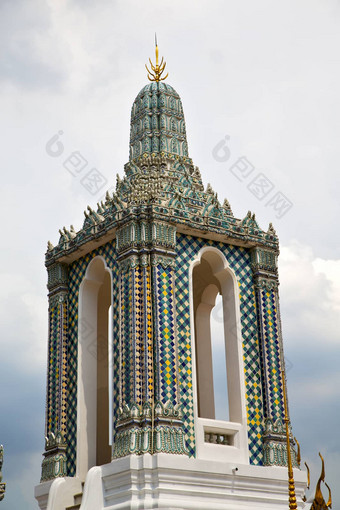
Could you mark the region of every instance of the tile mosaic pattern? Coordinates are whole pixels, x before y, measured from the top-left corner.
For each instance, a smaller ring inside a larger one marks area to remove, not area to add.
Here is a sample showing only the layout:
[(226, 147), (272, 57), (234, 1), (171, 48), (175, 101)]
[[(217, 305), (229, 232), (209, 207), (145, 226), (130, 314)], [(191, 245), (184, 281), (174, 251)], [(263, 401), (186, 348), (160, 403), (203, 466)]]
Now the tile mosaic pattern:
[(144, 294), (143, 289), (144, 284), (143, 277), (143, 268), (138, 266), (133, 270), (133, 280), (132, 307), (132, 350), (133, 362), (132, 366), (135, 380), (133, 386), (133, 401), (140, 405), (143, 403), (144, 375), (144, 341), (144, 307), (143, 298)]
[(134, 271), (129, 270), (121, 273), (119, 277), (120, 281), (120, 306), (121, 312), (119, 320), (120, 322), (120, 365), (119, 372), (121, 375), (120, 400), (121, 406), (134, 399), (134, 377), (131, 377), (133, 367), (135, 363), (133, 345), (135, 341), (134, 333), (132, 326), (135, 319), (135, 293), (133, 292), (135, 280), (134, 276)]
[(161, 82), (152, 82), (143, 87), (137, 96), (133, 104), (131, 114), (130, 147), (130, 160), (134, 159), (139, 156), (145, 153), (153, 153), (166, 152), (176, 154), (183, 156), (188, 156), (185, 124), (183, 110), (180, 97), (174, 89), (169, 84)]
[(214, 246), (223, 252), (238, 281), (241, 312), (241, 320), (243, 343), (244, 370), (246, 389), (246, 398), (250, 459), (250, 463), (261, 465), (263, 460), (262, 445), (263, 421), (263, 405), (261, 381), (260, 375), (261, 369), (259, 353), (259, 343), (257, 329), (257, 320), (255, 296), (252, 273), (250, 266), (250, 257), (248, 251), (243, 248), (180, 234), (177, 238), (177, 266), (175, 270), (176, 279), (175, 284), (179, 358), (179, 377), (180, 401), (183, 407), (184, 417), (184, 430), (187, 436), (187, 444), (191, 455), (195, 455), (194, 412), (193, 405), (192, 366), (190, 331), (189, 284), (189, 264), (203, 246)]
[(68, 306), (65, 299), (60, 306), (61, 310), (60, 324), (60, 328), (62, 328), (60, 347), (59, 365), (58, 369), (59, 381), (58, 398), (59, 402), (59, 418), (58, 429), (64, 434), (66, 433), (67, 421), (67, 382), (66, 384), (67, 376), (67, 356), (68, 322)]
[(150, 274), (150, 267), (137, 266), (126, 270), (120, 274), (120, 304), (121, 308), (120, 327), (121, 360), (120, 364), (121, 384), (120, 402), (124, 405), (134, 403), (140, 405), (153, 396), (153, 319)]
[(177, 355), (176, 336), (173, 281), (173, 268), (169, 267), (165, 268), (159, 265), (154, 267), (154, 290), (156, 298), (157, 335), (157, 373), (158, 385), (157, 383), (158, 392), (155, 398), (164, 403), (170, 401), (173, 405), (177, 405)]
[(67, 363), (67, 304), (65, 300), (57, 303), (54, 299), (54, 304), (49, 306), (49, 341), (48, 364), (48, 379), (46, 413), (46, 428), (45, 435), (47, 436), (51, 431), (55, 434), (59, 431), (65, 434), (66, 428), (66, 403), (67, 387), (66, 383)]
[[(262, 444), (264, 405), (262, 393), (261, 364), (255, 295), (249, 252), (243, 248), (180, 234), (177, 238), (177, 251), (176, 268), (154, 267), (152, 276), (157, 296), (152, 310), (150, 268), (132, 268), (119, 275), (114, 243), (101, 247), (70, 265), (69, 292), (69, 322), (68, 417), (68, 473), (72, 476), (75, 472), (76, 438), (76, 405), (78, 309), (79, 286), (83, 280), (88, 263), (97, 255), (102, 255), (113, 273), (114, 335), (114, 372), (117, 379), (119, 371), (118, 339), (119, 335), (119, 288), (123, 323), (128, 325), (120, 331), (123, 350), (123, 392), (130, 400), (131, 390), (131, 368), (129, 364), (134, 352), (132, 340), (139, 343), (144, 358), (136, 359), (136, 386), (138, 401), (147, 388), (150, 396), (152, 391), (152, 358), (149, 354), (152, 349), (153, 326), (158, 329), (161, 338), (160, 347), (156, 364), (162, 360), (159, 384), (160, 395), (163, 401), (169, 400), (173, 402), (176, 397), (176, 381), (179, 386), (179, 398), (184, 414), (184, 430), (190, 454), (195, 456), (195, 445), (190, 321), (189, 294), (189, 264), (203, 246), (214, 246), (223, 252), (238, 280), (242, 331), (250, 460), (252, 464), (262, 465)], [(277, 370), (278, 334), (276, 314), (276, 297), (274, 292), (261, 291), (260, 315), (264, 330), (269, 340), (265, 363), (271, 376), (269, 390), (273, 396), (278, 393), (278, 399), (272, 399), (271, 406), (272, 413), (280, 414), (281, 396), (280, 380), (273, 371)], [(114, 405), (116, 410), (118, 403), (117, 381), (115, 381)], [(56, 320), (51, 310), (51, 333), (56, 327)], [(178, 339), (178, 354), (175, 350), (176, 334)], [(178, 366), (178, 382), (176, 379), (176, 362)], [(174, 308), (177, 316), (177, 327), (174, 318)], [(148, 373), (142, 373), (147, 365)], [(56, 394), (53, 387), (51, 394)]]
[(261, 350), (263, 370), (262, 369), (263, 379), (263, 386), (265, 389), (265, 410), (266, 416), (274, 420), (284, 418), (283, 395), (283, 389), (281, 375), (280, 350), (280, 342), (279, 323), (277, 307), (278, 297), (276, 290), (257, 289), (257, 302), (259, 313), (259, 327), (261, 334), (262, 349)]
[(59, 330), (58, 326), (59, 318), (59, 305), (50, 307), (49, 312), (49, 341), (48, 364), (48, 377), (47, 400), (47, 408), (46, 406), (47, 417), (46, 421), (47, 429), (46, 437), (48, 432), (54, 432), (57, 428), (57, 423), (58, 417), (56, 399), (57, 395), (56, 390), (56, 385), (57, 373), (56, 366), (58, 358), (59, 342)]
[(143, 279), (145, 292), (143, 297), (144, 315), (143, 313), (144, 335), (144, 365), (146, 368), (146, 373), (144, 379), (144, 388), (145, 400), (148, 401), (154, 397), (154, 373), (153, 350), (153, 314), (152, 307), (151, 284), (151, 274), (150, 267), (143, 267)]
[[(68, 476), (74, 476), (76, 467), (76, 443), (77, 421), (77, 352), (78, 330), (78, 313), (79, 287), (84, 277), (88, 264), (95, 256), (100, 255), (104, 258), (108, 266), (111, 270), (112, 275), (113, 295), (117, 297), (119, 293), (118, 270), (118, 266), (116, 260), (115, 242), (113, 241), (95, 250), (76, 261), (71, 264), (69, 268), (69, 315), (68, 362), (69, 362), (67, 379), (68, 383), (67, 420), (67, 441), (68, 445), (67, 456), (68, 463), (67, 468)], [(117, 298), (113, 300), (113, 339), (114, 353), (113, 351), (114, 374), (118, 374), (119, 366), (118, 350), (119, 342), (118, 314), (119, 306), (119, 302)], [(118, 405), (118, 394), (117, 387), (114, 383), (113, 402), (114, 416)]]

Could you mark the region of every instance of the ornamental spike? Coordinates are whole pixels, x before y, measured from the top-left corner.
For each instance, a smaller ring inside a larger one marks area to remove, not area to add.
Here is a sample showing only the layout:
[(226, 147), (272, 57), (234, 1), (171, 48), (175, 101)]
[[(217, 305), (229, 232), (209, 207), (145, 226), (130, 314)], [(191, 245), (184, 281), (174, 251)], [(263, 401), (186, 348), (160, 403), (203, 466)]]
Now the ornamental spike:
[(146, 69), (148, 73), (147, 78), (148, 76), (149, 81), (153, 81), (158, 82), (165, 80), (168, 76), (168, 72), (164, 77), (161, 77), (164, 71), (166, 66), (166, 62), (164, 62), (164, 58), (163, 56), (159, 65), (159, 53), (156, 32), (155, 34), (155, 53), (156, 63), (157, 64), (153, 65), (150, 58), (149, 59), (151, 70), (151, 72), (148, 68), (146, 64), (145, 65)]
[(291, 455), (290, 441), (289, 426), (289, 422), (287, 400), (287, 396), (285, 376), (285, 371), (283, 370), (281, 371), (283, 388), (284, 406), (284, 420), (286, 431), (287, 459), (288, 457), (288, 482), (289, 504), (289, 510), (295, 510), (298, 508), (296, 499), (295, 490), (295, 485), (293, 471)]

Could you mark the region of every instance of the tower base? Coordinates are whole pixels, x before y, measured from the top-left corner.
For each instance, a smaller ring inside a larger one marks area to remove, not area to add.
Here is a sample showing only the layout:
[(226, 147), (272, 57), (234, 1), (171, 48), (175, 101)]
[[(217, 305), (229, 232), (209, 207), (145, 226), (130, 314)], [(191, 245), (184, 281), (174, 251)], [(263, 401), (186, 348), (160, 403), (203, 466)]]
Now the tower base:
[[(288, 495), (287, 468), (279, 467), (267, 467), (225, 463), (165, 454), (145, 455), (139, 456), (133, 455), (114, 460), (109, 464), (94, 467), (89, 470), (85, 482), (80, 510), (144, 510), (149, 509), (178, 510), (251, 510), (257, 509), (284, 510), (288, 508)], [(72, 505), (73, 497), (81, 485), (82, 481), (76, 478), (55, 479), (52, 483), (46, 482), (36, 487), (35, 495), (41, 510), (63, 510)], [(297, 500), (299, 510), (309, 508), (302, 500), (306, 486), (306, 473), (295, 468), (294, 473)]]

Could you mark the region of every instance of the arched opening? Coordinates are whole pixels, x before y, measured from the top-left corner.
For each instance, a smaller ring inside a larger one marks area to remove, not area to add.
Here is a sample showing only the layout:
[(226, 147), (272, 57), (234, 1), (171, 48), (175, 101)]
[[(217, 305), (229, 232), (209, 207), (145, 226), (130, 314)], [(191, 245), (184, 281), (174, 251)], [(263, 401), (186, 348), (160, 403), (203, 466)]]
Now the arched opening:
[(101, 465), (111, 461), (110, 429), (112, 425), (110, 400), (112, 396), (110, 370), (110, 337), (109, 332), (112, 328), (111, 311), (112, 289), (111, 274), (104, 261), (101, 257), (95, 257), (90, 263), (86, 271), (85, 277), (80, 286), (79, 297), (78, 340), (78, 383), (77, 406), (77, 475), (84, 479), (88, 470), (95, 465)]
[[(247, 441), (245, 395), (243, 373), (242, 348), (238, 287), (236, 277), (230, 269), (224, 256), (218, 249), (208, 247), (201, 250), (192, 265), (191, 282), (191, 300), (193, 336), (192, 345), (194, 362), (193, 379), (195, 387), (195, 409), (199, 456), (209, 458), (219, 454), (215, 447), (229, 447), (230, 460), (249, 463)], [(225, 449), (221, 455), (225, 455)]]
[(228, 389), (226, 367), (226, 357), (224, 331), (224, 325), (223, 302), (222, 295), (218, 293), (215, 304), (212, 310), (210, 323), (211, 329), (212, 360), (213, 370), (214, 397), (215, 403), (215, 419), (220, 420), (229, 421), (229, 408)]

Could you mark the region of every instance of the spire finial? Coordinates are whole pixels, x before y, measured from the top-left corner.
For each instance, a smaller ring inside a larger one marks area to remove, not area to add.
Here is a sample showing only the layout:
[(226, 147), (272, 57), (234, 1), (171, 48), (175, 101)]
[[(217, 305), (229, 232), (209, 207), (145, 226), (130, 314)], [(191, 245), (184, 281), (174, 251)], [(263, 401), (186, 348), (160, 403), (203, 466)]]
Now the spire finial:
[(165, 80), (168, 76), (168, 72), (165, 77), (161, 77), (161, 76), (164, 71), (166, 64), (166, 62), (163, 63), (164, 58), (162, 57), (160, 64), (158, 62), (158, 51), (157, 36), (155, 32), (155, 49), (156, 63), (155, 67), (152, 63), (150, 57), (149, 60), (151, 68), (152, 72), (151, 70), (150, 72), (146, 64), (145, 66), (148, 72), (148, 79), (151, 81), (155, 81), (157, 82)]
[(289, 509), (294, 510), (298, 508), (297, 505), (295, 491), (295, 484), (294, 480), (292, 463), (290, 447), (289, 421), (287, 399), (287, 393), (285, 377), (285, 370), (281, 370), (283, 388), (284, 406), (284, 421), (286, 429), (287, 458), (288, 460), (288, 481), (289, 503)]

